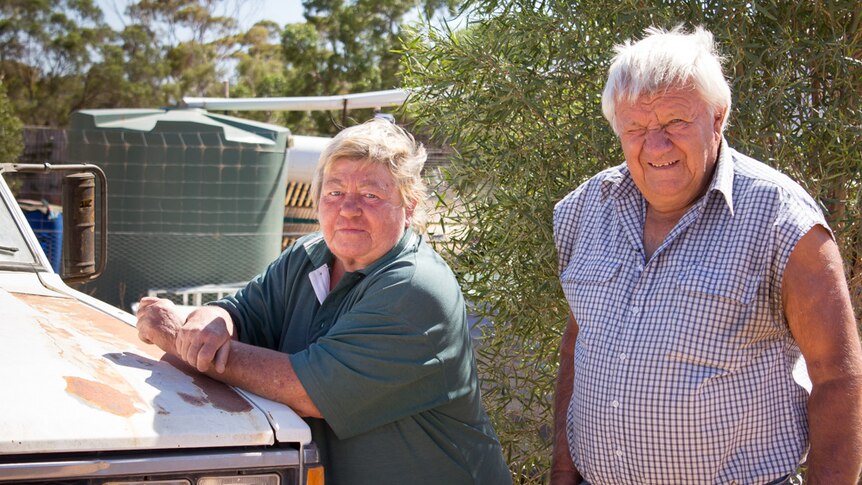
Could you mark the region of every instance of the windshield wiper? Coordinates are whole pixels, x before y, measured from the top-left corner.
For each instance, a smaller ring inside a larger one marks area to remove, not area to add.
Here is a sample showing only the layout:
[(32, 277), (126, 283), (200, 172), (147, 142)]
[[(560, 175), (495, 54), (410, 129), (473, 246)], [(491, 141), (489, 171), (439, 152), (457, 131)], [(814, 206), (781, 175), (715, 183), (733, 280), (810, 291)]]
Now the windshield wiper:
[(0, 250), (9, 252), (14, 253), (19, 251), (19, 247), (10, 246), (0, 245)]

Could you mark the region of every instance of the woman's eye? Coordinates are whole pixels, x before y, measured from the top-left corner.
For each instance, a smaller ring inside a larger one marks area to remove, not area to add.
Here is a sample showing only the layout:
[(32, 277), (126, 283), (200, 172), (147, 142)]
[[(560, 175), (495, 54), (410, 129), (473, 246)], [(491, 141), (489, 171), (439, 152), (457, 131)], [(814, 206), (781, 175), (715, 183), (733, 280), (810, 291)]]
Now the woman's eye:
[(379, 197), (376, 195), (371, 193), (367, 193), (363, 196), (366, 198), (372, 199), (376, 199)]
[(342, 195), (342, 192), (338, 191), (329, 191), (327, 194), (327, 195), (332, 196), (338, 196)]

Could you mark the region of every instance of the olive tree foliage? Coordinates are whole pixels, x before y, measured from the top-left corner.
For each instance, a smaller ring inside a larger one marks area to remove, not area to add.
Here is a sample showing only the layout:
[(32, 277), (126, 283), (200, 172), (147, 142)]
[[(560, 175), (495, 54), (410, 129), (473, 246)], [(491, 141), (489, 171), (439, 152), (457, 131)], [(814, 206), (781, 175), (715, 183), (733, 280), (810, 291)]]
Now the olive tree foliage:
[(554, 385), (558, 367), (558, 345), (569, 311), (560, 287), (552, 230), (552, 211), (555, 203), (598, 170), (624, 162), (618, 141), (601, 114), (600, 98), (615, 43), (642, 36), (646, 26), (706, 25), (716, 36), (734, 94), (734, 107), (726, 137), (731, 145), (787, 172), (822, 202), (843, 249), (856, 306), (860, 309), (860, 231), (860, 184), (862, 57), (862, 14), (859, 2), (702, 1), (478, 0), (468, 5), (469, 20), (462, 29), (425, 25), (404, 43), (404, 86), (414, 90), (409, 105), (418, 128), (456, 151), (437, 191), (440, 224), (432, 228), (439, 247), (454, 269), (474, 312), (489, 324), (477, 354), (485, 401), (517, 483), (541, 483), (549, 467)]
[(743, 151), (783, 171), (802, 184), (822, 205), (842, 251), (858, 323), (862, 317), (862, 3), (851, 1), (821, 2), (776, 2), (759, 3), (753, 15), (736, 11), (730, 22), (713, 27), (728, 60), (726, 71), (732, 83), (736, 103), (728, 138)]

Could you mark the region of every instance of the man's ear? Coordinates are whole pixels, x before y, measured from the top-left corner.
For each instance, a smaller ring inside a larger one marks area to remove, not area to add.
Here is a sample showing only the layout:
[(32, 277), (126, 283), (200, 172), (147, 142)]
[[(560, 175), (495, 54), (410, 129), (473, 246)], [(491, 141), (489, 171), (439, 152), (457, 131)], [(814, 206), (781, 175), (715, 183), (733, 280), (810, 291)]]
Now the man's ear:
[(720, 134), (725, 120), (727, 116), (728, 111), (728, 107), (725, 106), (715, 111), (714, 120), (714, 132)]

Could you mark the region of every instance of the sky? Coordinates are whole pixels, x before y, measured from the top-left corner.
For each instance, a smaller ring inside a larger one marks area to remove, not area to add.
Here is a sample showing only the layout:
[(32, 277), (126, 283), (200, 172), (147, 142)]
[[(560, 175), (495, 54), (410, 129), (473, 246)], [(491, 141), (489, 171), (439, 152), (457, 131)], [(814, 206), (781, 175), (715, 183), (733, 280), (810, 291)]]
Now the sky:
[[(243, 31), (259, 20), (271, 20), (282, 26), (288, 23), (304, 22), (303, 11), (301, 0), (237, 0), (236, 4), (240, 5), (240, 11), (237, 16)], [(122, 27), (123, 23), (122, 16), (127, 5), (134, 0), (96, 0), (102, 10), (108, 23), (116, 29)]]

